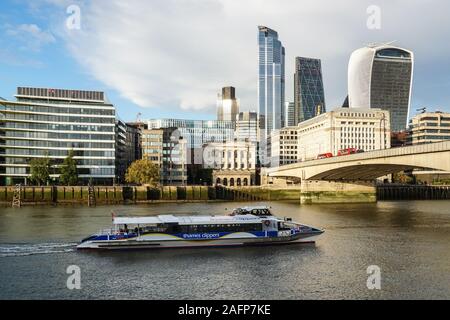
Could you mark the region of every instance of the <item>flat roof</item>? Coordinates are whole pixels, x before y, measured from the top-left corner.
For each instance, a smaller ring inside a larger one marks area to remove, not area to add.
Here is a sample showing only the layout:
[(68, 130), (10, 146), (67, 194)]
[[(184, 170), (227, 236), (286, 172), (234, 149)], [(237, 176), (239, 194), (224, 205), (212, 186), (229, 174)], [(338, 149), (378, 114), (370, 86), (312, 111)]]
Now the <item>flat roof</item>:
[(212, 224), (231, 223), (251, 223), (260, 222), (262, 218), (250, 214), (245, 215), (233, 216), (183, 216), (165, 215), (161, 215), (150, 217), (116, 217), (112, 220), (114, 225), (121, 225), (125, 224), (136, 225), (154, 224), (177, 223), (180, 225)]

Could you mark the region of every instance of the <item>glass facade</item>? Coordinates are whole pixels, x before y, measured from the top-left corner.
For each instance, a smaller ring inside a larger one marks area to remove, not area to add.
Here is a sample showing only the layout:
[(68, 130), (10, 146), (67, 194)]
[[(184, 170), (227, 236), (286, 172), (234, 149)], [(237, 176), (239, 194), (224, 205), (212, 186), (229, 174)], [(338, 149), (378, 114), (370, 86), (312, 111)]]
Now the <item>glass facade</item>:
[(294, 126), (298, 124), (295, 116), (295, 103), (293, 102), (286, 102), (285, 105), (285, 126), (283, 127), (287, 127)]
[(235, 93), (235, 87), (224, 87), (222, 90), (222, 94), (218, 94), (217, 105), (217, 120), (222, 121), (235, 121), (236, 117), (239, 112), (239, 104), (236, 98)]
[(236, 118), (236, 125), (235, 138), (239, 140), (239, 141), (243, 141), (247, 140), (256, 144), (259, 140), (259, 120), (257, 112), (240, 112)]
[(269, 28), (260, 25), (258, 28), (259, 67), (258, 74), (258, 106), (260, 117), (260, 128), (261, 140), (264, 141), (270, 134), (274, 130), (281, 129), (284, 125), (285, 73), (285, 50), (278, 38), (277, 32)]
[(310, 119), (322, 113), (326, 112), (325, 100), (321, 64), (321, 60), (312, 58), (296, 57), (296, 66), (294, 78), (295, 117), (296, 124), (303, 121)]
[(160, 171), (161, 183), (164, 185), (187, 185), (187, 169), (186, 158), (187, 154), (186, 149), (186, 140), (181, 137), (175, 137), (177, 128), (163, 128), (161, 129), (149, 129), (143, 130), (142, 139), (143, 157), (151, 161), (160, 167)]
[(235, 121), (198, 120), (172, 119), (153, 119), (148, 121), (148, 129), (171, 128), (178, 128), (178, 134), (186, 139), (188, 149), (197, 148), (202, 149), (203, 144), (210, 142), (221, 142), (234, 140)]
[(379, 108), (390, 111), (391, 115), (391, 129), (395, 132), (401, 131), (406, 129), (410, 100), (410, 95), (412, 76), (412, 63), (411, 54), (403, 50), (390, 48), (392, 49), (383, 49), (376, 52), (372, 68), (371, 83), (370, 102), (371, 108)]
[(29, 183), (30, 169), (29, 164), (32, 159), (42, 157), (48, 157), (52, 164), (51, 178), (57, 181), (59, 174), (59, 166), (67, 156), (69, 151), (73, 150), (78, 169), (81, 182), (88, 182), (91, 178), (94, 182), (111, 184), (115, 176), (116, 135), (115, 112), (114, 106), (105, 101), (105, 97), (102, 92), (35, 88), (18, 88), (16, 97), (18, 101), (0, 101), (0, 185), (8, 185), (16, 183)]
[(350, 108), (379, 108), (390, 112), (391, 122), (391, 130), (394, 132), (400, 132), (406, 129), (409, 116), (411, 97), (414, 62), (414, 55), (411, 51), (386, 44), (374, 44), (355, 50), (350, 57), (348, 72), (348, 100)]

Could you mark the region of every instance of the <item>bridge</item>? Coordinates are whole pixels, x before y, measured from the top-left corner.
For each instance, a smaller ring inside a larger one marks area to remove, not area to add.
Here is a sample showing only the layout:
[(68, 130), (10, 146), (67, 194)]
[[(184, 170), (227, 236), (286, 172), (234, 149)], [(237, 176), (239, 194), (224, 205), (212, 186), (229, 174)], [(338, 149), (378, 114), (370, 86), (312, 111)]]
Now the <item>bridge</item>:
[(301, 181), (301, 191), (300, 199), (302, 203), (347, 202), (371, 202), (376, 201), (375, 179), (390, 174), (412, 169), (433, 170), (450, 172), (450, 141), (434, 143), (426, 144), (379, 150), (324, 159), (308, 161), (267, 169), (265, 175), (268, 177)]
[(450, 171), (450, 141), (386, 149), (331, 158), (309, 161), (277, 167), (267, 169), (267, 175), (271, 177), (296, 178), (303, 180), (346, 181), (370, 181), (388, 174), (414, 169), (421, 169), (445, 171)]

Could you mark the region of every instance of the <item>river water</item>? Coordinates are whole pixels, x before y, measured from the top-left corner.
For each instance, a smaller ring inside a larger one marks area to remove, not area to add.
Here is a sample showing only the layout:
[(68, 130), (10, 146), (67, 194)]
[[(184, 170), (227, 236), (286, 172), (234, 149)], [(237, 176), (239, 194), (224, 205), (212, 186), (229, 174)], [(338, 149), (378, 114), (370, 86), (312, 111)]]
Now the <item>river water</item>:
[[(450, 299), (450, 201), (405, 201), (401, 202), (379, 202), (375, 204), (353, 204), (301, 206), (292, 202), (277, 202), (267, 203), (276, 215), (291, 217), (295, 220), (326, 229), (316, 244), (218, 249), (182, 249), (123, 252), (78, 252), (73, 248), (80, 239), (111, 224), (111, 209), (120, 215), (187, 214), (223, 214), (228, 209), (242, 205), (238, 203), (216, 203), (160, 204), (137, 206), (98, 207), (94, 208), (65, 206), (49, 207), (0, 208), (0, 299), (263, 299)], [(81, 290), (68, 290), (67, 285), (67, 266), (77, 265), (81, 272)], [(367, 268), (373, 264), (381, 269), (381, 289), (369, 290), (367, 286)]]

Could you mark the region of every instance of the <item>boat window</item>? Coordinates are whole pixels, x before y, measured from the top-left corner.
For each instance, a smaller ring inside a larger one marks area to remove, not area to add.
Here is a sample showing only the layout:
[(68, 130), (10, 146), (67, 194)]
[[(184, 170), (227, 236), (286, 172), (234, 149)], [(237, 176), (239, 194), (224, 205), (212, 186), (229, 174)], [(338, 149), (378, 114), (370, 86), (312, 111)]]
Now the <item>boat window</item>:
[(246, 224), (239, 224), (222, 224), (200, 225), (183, 225), (179, 226), (179, 232), (188, 234), (193, 233), (197, 233), (232, 232), (249, 232), (262, 231), (262, 223)]

